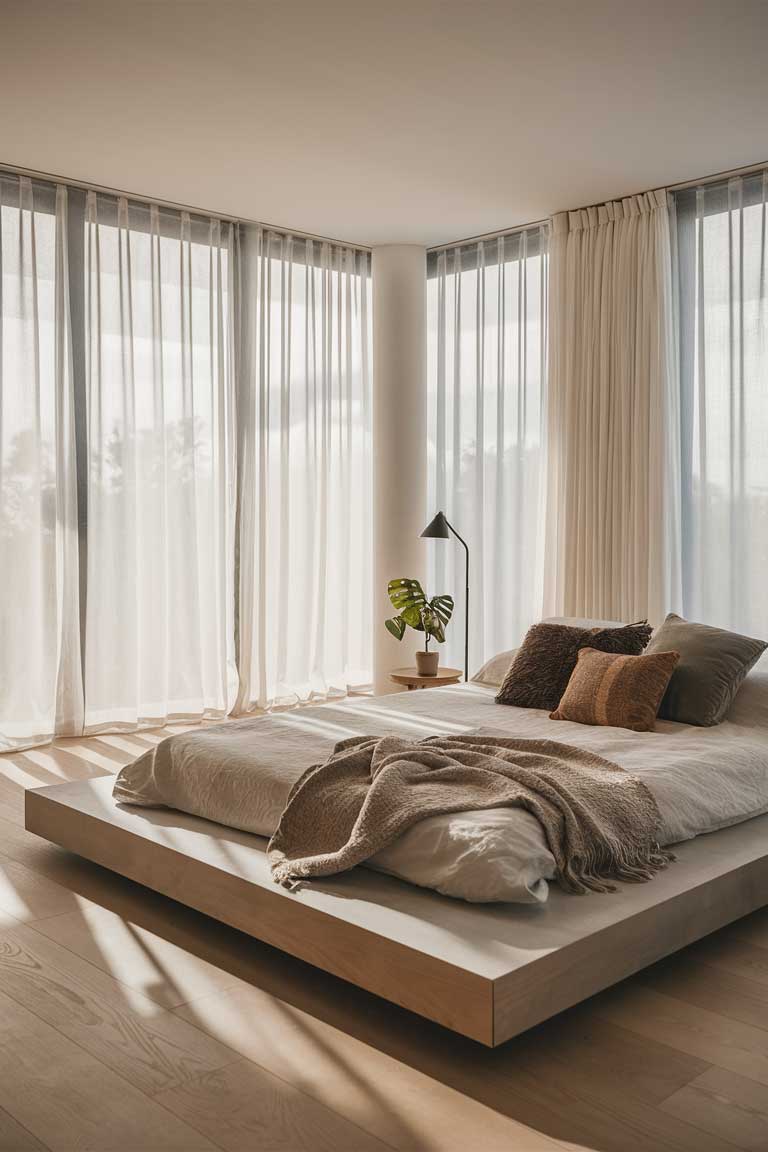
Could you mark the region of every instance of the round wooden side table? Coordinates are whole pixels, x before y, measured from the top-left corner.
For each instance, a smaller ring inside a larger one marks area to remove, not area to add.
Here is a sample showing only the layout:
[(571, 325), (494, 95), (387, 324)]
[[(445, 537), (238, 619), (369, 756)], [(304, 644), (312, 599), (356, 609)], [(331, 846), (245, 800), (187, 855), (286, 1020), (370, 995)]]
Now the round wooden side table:
[(436, 676), (424, 676), (419, 673), (416, 667), (408, 667), (394, 670), (390, 674), (390, 679), (395, 683), (407, 686), (408, 690), (420, 689), (438, 686), (444, 686), (460, 682), (463, 674), (460, 669), (439, 667)]

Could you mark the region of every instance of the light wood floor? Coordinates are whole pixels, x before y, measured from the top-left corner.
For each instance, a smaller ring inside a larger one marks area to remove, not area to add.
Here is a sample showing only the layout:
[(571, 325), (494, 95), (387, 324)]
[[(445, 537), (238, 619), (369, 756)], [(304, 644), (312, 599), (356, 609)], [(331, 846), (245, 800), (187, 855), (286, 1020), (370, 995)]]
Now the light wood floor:
[(56, 746), (0, 757), (0, 1148), (142, 1152), (211, 1149), (281, 1152), (364, 1152), (383, 1149), (485, 1152), (536, 1152), (541, 1149), (664, 1150), (768, 1149), (768, 910), (760, 912), (494, 1051), (487, 1050), (55, 848), (23, 830), (23, 789), (112, 772), (166, 734), (158, 732), (63, 741)]

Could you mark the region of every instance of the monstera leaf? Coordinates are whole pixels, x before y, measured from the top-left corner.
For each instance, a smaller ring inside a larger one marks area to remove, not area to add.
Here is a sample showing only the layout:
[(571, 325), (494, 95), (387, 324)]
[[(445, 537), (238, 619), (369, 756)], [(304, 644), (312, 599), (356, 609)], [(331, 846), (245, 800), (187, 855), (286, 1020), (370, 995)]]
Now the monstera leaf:
[(443, 643), (445, 639), (445, 627), (451, 619), (454, 606), (453, 598), (446, 595), (434, 597), (429, 603), (423, 614), (425, 629), (438, 643)]
[(446, 595), (435, 596), (428, 601), (419, 581), (413, 578), (400, 578), (388, 582), (388, 593), (392, 604), (399, 614), (385, 622), (386, 629), (397, 639), (401, 641), (407, 626), (426, 634), (427, 645), (431, 636), (440, 644), (445, 641), (445, 627), (451, 619), (454, 606), (453, 597)]
[(385, 621), (385, 627), (398, 641), (402, 640), (406, 627), (406, 621), (399, 615)]
[(422, 612), (427, 603), (425, 595), (419, 581), (412, 578), (402, 578), (388, 581), (388, 593), (393, 606), (406, 624), (418, 631), (423, 631)]
[(436, 616), (443, 627), (448, 624), (452, 616), (454, 605), (454, 599), (449, 595), (437, 595), (429, 602), (429, 606)]

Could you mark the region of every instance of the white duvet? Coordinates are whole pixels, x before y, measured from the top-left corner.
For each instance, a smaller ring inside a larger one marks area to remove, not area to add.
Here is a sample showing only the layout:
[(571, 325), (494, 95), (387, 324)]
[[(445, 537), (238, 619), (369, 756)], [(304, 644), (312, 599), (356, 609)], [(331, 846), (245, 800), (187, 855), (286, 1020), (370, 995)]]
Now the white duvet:
[[(416, 738), (481, 729), (523, 737), (543, 737), (592, 750), (641, 777), (655, 796), (662, 818), (661, 842), (669, 845), (768, 811), (768, 659), (764, 657), (744, 682), (726, 722), (706, 729), (658, 720), (655, 732), (643, 733), (550, 720), (546, 712), (496, 705), (495, 688), (473, 683), (373, 698), (359, 698), (233, 722), (169, 738), (120, 772), (113, 795), (123, 803), (174, 808), (264, 836), (273, 834), (292, 784), (306, 768), (325, 759), (337, 741), (352, 735), (398, 733)], [(555, 867), (537, 820), (518, 808), (426, 818), (370, 861), (368, 865), (465, 901), (544, 901)]]

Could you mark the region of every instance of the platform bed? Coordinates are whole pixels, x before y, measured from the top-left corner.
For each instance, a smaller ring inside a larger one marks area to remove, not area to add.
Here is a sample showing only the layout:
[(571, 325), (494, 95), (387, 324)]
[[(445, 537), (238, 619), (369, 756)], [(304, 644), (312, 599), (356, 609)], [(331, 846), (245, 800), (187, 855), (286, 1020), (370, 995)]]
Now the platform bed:
[(42, 837), (329, 972), (489, 1046), (494, 1046), (768, 902), (768, 814), (679, 845), (677, 863), (646, 885), (625, 885), (614, 895), (569, 896), (552, 887), (546, 906), (469, 905), (364, 869), (288, 892), (272, 883), (265, 855), (266, 840), (175, 811), (118, 806), (111, 797), (113, 779), (108, 777), (27, 791), (26, 828)]

